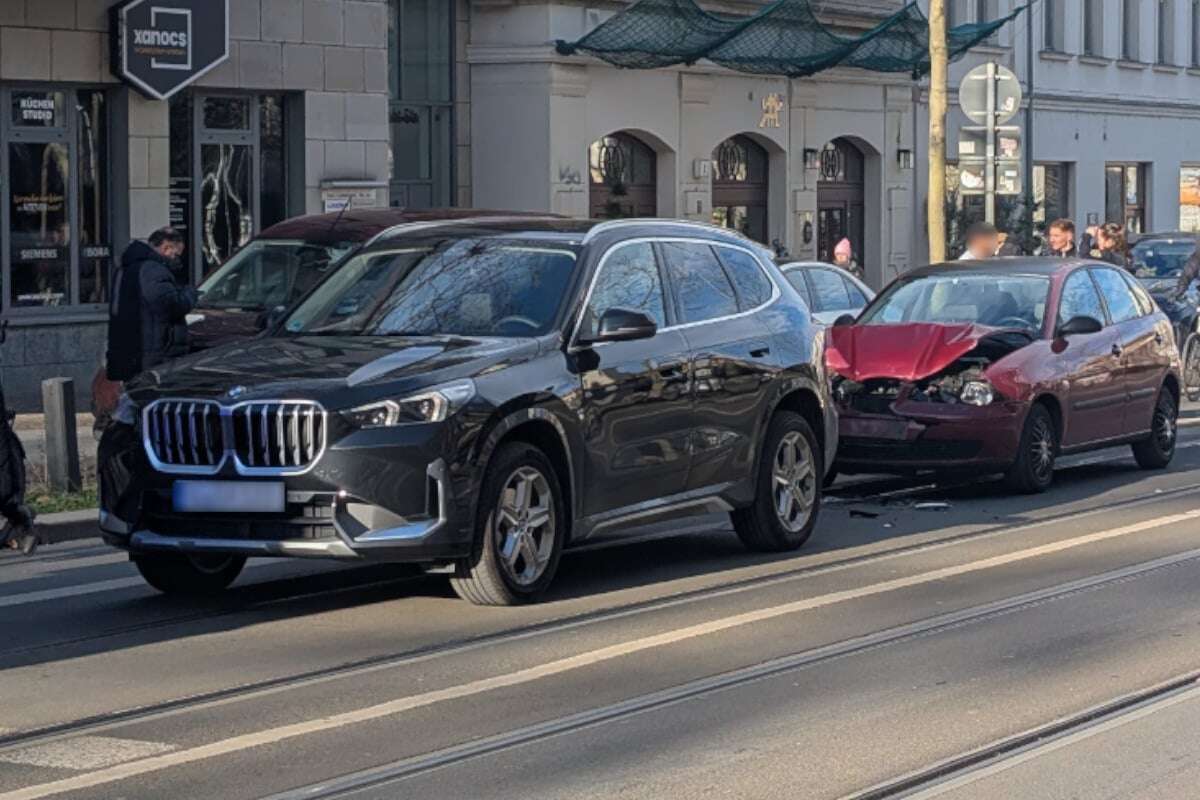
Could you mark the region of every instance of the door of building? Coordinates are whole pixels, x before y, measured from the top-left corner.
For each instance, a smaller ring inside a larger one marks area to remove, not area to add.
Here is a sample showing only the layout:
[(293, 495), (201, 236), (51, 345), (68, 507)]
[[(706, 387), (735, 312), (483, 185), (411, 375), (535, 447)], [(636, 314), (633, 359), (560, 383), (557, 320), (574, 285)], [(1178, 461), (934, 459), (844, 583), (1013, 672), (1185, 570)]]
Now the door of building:
[(284, 146), (284, 118), (282, 97), (275, 95), (215, 95), (197, 94), (174, 98), (171, 109), (171, 225), (184, 231), (194, 279), (198, 284), (239, 248), (246, 244), (259, 230), (287, 218), (288, 179)]
[(740, 232), (749, 237), (765, 244), (768, 238), (769, 160), (767, 151), (747, 136), (738, 135), (722, 142), (713, 153), (712, 212), (714, 223)]
[(618, 132), (593, 142), (589, 149), (589, 208), (591, 218), (653, 217), (657, 215), (657, 185), (656, 154), (652, 149), (632, 135)]
[(864, 156), (849, 140), (838, 138), (827, 144), (821, 152), (818, 188), (818, 260), (832, 263), (834, 247), (844, 238), (850, 239), (855, 260), (861, 265), (863, 261), (865, 192), (864, 187)]

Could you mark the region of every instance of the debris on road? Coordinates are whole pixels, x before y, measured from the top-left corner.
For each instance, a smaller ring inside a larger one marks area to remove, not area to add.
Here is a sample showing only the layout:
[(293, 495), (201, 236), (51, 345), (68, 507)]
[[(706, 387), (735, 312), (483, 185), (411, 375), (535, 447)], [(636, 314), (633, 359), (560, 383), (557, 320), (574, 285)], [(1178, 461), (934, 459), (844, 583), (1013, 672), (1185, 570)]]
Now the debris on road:
[(851, 509), (848, 515), (852, 518), (875, 519), (879, 517), (880, 513), (866, 511), (858, 509)]
[(951, 507), (949, 503), (941, 502), (922, 502), (916, 504), (913, 506), (915, 510), (926, 511), (946, 511)]

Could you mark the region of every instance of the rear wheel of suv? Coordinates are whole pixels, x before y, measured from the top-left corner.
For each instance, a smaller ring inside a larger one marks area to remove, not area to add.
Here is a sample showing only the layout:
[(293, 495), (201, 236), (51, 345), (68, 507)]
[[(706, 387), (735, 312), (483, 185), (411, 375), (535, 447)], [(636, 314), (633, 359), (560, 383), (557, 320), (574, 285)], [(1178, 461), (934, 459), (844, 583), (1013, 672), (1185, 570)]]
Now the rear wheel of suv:
[(458, 596), (474, 604), (505, 606), (529, 602), (537, 598), (551, 583), (560, 560), (565, 533), (565, 510), (558, 478), (548, 458), (537, 447), (521, 442), (503, 445), (496, 453), (486, 473), (480, 498), (478, 530), (472, 555), (457, 564), (451, 583)]
[(167, 595), (196, 596), (213, 595), (222, 592), (235, 580), (242, 571), (246, 561), (245, 557), (229, 555), (138, 554), (133, 560), (140, 573), (149, 585)]
[(1178, 406), (1172, 393), (1164, 387), (1160, 391), (1152, 419), (1150, 436), (1131, 445), (1135, 459), (1141, 469), (1162, 469), (1169, 465), (1173, 457), (1176, 445)]
[(1031, 494), (1043, 492), (1049, 488), (1053, 481), (1055, 461), (1058, 453), (1058, 433), (1051, 414), (1044, 405), (1035, 404), (1031, 408), (1026, 418), (1018, 446), (1017, 458), (1006, 474), (1005, 479), (1010, 488), (1022, 493)]
[(818, 517), (821, 500), (822, 476), (821, 452), (816, 438), (806, 419), (793, 411), (779, 411), (772, 419), (760, 457), (756, 499), (751, 506), (734, 511), (731, 516), (737, 534), (746, 547), (755, 551), (778, 552), (796, 549), (803, 545), (811, 535)]

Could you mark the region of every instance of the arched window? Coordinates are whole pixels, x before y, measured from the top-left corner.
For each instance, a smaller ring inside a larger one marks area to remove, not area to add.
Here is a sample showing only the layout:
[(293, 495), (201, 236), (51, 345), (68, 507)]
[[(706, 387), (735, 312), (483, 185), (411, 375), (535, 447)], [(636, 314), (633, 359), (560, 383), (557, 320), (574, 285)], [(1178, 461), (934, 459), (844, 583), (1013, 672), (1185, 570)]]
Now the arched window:
[(766, 150), (747, 136), (739, 135), (721, 142), (713, 152), (712, 202), (714, 223), (740, 232), (764, 244), (767, 240), (767, 221), (769, 194), (768, 172), (769, 158)]

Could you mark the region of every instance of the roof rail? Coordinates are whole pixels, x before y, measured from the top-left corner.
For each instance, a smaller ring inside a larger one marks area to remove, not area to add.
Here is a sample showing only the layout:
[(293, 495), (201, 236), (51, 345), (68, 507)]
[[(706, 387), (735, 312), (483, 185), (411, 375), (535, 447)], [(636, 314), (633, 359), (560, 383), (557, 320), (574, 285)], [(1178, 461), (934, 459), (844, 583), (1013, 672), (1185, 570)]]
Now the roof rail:
[(402, 223), (391, 226), (379, 232), (369, 239), (363, 246), (369, 246), (389, 236), (454, 225), (504, 222), (522, 220), (559, 220), (563, 218), (547, 214), (545, 217), (531, 216), (486, 216)]
[(583, 244), (587, 244), (591, 240), (600, 234), (616, 228), (634, 225), (654, 224), (698, 228), (733, 236), (750, 242), (762, 248), (762, 244), (735, 230), (710, 223), (681, 219), (653, 217), (641, 217), (637, 218), (627, 218), (605, 221), (594, 226), (584, 235)]

